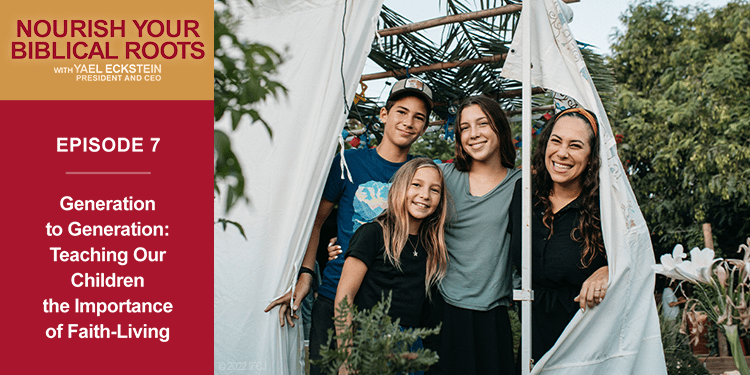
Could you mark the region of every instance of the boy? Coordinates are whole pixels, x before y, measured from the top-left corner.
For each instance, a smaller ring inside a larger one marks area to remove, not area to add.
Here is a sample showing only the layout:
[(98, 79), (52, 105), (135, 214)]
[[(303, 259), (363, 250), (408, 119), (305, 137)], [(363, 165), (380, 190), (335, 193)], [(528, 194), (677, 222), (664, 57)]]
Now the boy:
[[(350, 238), (359, 226), (372, 220), (382, 212), (387, 201), (389, 182), (393, 174), (411, 157), (408, 153), (411, 145), (426, 129), (433, 105), (431, 89), (417, 78), (407, 78), (394, 83), (385, 107), (380, 109), (380, 118), (384, 125), (383, 139), (375, 149), (357, 149), (345, 151), (345, 159), (353, 180), (341, 179), (340, 154), (334, 158), (316, 216), (309, 243), (302, 264), (295, 289), (294, 305), (290, 310), (291, 291), (274, 301), (266, 308), (266, 312), (279, 304), (280, 326), (287, 321), (293, 328), (292, 318), (298, 319), (296, 313), (300, 303), (310, 290), (313, 280), (316, 252), (320, 236), (320, 229), (335, 205), (339, 205), (337, 222), (338, 226), (337, 240), (343, 252), (347, 249)], [(309, 347), (311, 360), (320, 358), (319, 352), (321, 344), (325, 344), (328, 336), (327, 331), (334, 328), (334, 299), (344, 260), (343, 253), (338, 258), (328, 262), (323, 274), (318, 297), (313, 305)], [(311, 365), (311, 374), (318, 374), (320, 369)]]

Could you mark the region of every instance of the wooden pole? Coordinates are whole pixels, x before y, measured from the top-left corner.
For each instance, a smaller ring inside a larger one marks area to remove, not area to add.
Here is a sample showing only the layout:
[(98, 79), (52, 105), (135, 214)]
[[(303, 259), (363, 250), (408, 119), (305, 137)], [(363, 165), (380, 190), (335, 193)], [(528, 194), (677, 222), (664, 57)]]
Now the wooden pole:
[[(502, 92), (495, 94), (493, 99), (509, 98), (518, 97), (522, 95), (522, 88), (517, 90), (510, 90)], [(540, 94), (545, 92), (544, 88), (538, 87), (533, 87), (531, 93), (532, 95), (536, 94)], [(485, 96), (493, 96), (493, 95), (489, 95), (485, 94)]]
[[(547, 105), (549, 106), (533, 107), (531, 109), (532, 112), (545, 112), (550, 111), (555, 109), (555, 105)], [(522, 110), (515, 110), (513, 111), (506, 111), (506, 116), (510, 116), (520, 114), (522, 113)]]
[(711, 224), (709, 223), (704, 223), (702, 227), (703, 229), (704, 242), (705, 248), (714, 249), (714, 246), (712, 236), (712, 231)]
[[(397, 35), (416, 31), (441, 25), (485, 18), (520, 11), (523, 6), (516, 4), (473, 12), (441, 17), (392, 28), (384, 29), (376, 32), (382, 37)], [(451, 62), (443, 62), (420, 67), (409, 68), (409, 73), (416, 73), (453, 68), (459, 66), (468, 66), (483, 63), (504, 61), (508, 54), (500, 54), (476, 59)], [(401, 77), (406, 76), (406, 69), (398, 70), (362, 75), (361, 81), (366, 81), (394, 77)], [(581, 0), (562, 0), (566, 3), (576, 3)], [(520, 93), (514, 96), (520, 96)]]
[[(519, 11), (523, 8), (520, 4), (513, 4), (500, 7), (472, 12), (435, 18), (410, 24), (381, 30), (377, 32), (381, 37), (397, 35), (403, 34), (447, 24), (455, 23), (491, 17), (503, 14), (507, 14)], [(562, 0), (566, 3), (576, 3), (581, 0)]]
[[(532, 107), (532, 112), (546, 112), (555, 109), (554, 105), (547, 105), (549, 106)], [(445, 124), (447, 120), (439, 120), (435, 121), (431, 121), (428, 126), (441, 126)], [(522, 110), (515, 110), (511, 111), (505, 111), (506, 116), (508, 117), (522, 113)]]
[[(429, 65), (410, 68), (409, 73), (411, 74), (437, 70), (448, 69), (460, 66), (469, 66), (484, 63), (497, 62), (504, 61), (508, 54), (498, 54), (492, 56), (484, 57), (476, 59), (447, 62), (442, 62)], [(406, 69), (396, 70), (362, 75), (361, 81), (366, 81), (392, 77), (405, 77), (407, 74)]]
[(410, 24), (381, 30), (377, 32), (381, 37), (397, 35), (434, 27), (442, 25), (491, 17), (494, 16), (516, 12), (523, 8), (520, 4), (514, 4), (495, 8), (478, 11), (447, 16), (440, 17), (427, 20)]

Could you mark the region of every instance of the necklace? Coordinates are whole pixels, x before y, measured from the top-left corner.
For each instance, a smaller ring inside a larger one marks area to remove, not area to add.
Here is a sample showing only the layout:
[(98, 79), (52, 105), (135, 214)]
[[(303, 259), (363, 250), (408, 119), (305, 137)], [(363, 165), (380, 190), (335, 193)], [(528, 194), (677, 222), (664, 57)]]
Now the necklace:
[(407, 237), (407, 240), (409, 243), (413, 248), (413, 255), (414, 257), (418, 257), (418, 255), (417, 248), (421, 240), (419, 238), (416, 246), (411, 240), (411, 238)]

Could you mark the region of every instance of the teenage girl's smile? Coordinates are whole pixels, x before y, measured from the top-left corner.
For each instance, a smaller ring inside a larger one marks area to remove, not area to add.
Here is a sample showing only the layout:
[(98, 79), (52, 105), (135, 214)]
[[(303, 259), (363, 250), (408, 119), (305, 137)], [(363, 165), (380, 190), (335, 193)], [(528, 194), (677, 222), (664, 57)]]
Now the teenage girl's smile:
[(469, 148), (471, 148), (477, 150), (484, 146), (487, 142), (486, 140), (480, 140), (482, 141), (478, 141), (472, 142), (471, 140), (468, 144)]
[(478, 105), (473, 105), (463, 109), (461, 115), (461, 122), (459, 125), (461, 133), (461, 142), (467, 154), (474, 160), (480, 162), (484, 162), (497, 155), (499, 151), (499, 142), (498, 137), (490, 124), (490, 120)]

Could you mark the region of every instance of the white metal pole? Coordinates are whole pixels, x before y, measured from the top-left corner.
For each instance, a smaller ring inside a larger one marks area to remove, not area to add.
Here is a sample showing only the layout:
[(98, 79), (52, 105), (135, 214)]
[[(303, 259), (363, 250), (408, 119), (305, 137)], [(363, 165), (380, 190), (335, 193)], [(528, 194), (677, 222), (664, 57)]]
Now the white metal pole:
[(530, 373), (532, 365), (531, 352), (531, 326), (533, 293), (531, 289), (531, 151), (532, 142), (531, 123), (531, 39), (530, 15), (532, 8), (530, 2), (536, 0), (524, 0), (521, 15), (522, 33), (523, 37), (522, 42), (523, 66), (522, 75), (522, 180), (523, 191), (522, 198), (522, 260), (521, 264), (522, 280), (522, 321), (521, 340), (522, 360), (521, 364), (522, 374), (526, 375)]

